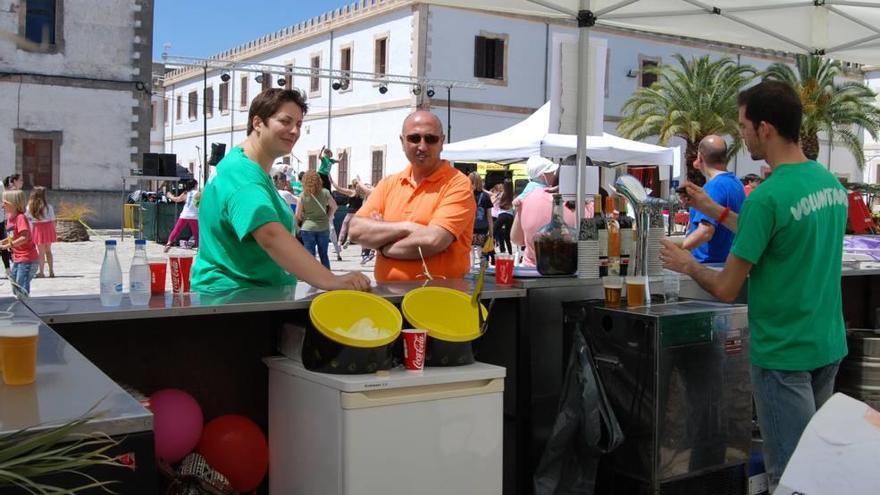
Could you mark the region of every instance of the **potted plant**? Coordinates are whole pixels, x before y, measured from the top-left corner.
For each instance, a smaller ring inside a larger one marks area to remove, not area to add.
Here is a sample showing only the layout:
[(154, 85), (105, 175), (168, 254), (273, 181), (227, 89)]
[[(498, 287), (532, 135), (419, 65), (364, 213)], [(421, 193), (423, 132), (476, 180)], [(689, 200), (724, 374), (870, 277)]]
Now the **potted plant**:
[(73, 203), (61, 202), (56, 217), (56, 228), (58, 240), (64, 242), (80, 242), (89, 240), (89, 235), (88, 231), (92, 229), (85, 223), (85, 219), (95, 214), (94, 209), (87, 205), (82, 203)]
[[(124, 467), (119, 462), (107, 455), (108, 450), (117, 445), (116, 441), (101, 433), (76, 433), (79, 428), (95, 416), (84, 416), (58, 427), (36, 432), (29, 428), (0, 436), (0, 490), (6, 487), (16, 487), (23, 493), (46, 495), (64, 495), (80, 493), (84, 491), (98, 489), (108, 493), (115, 493), (110, 489), (114, 481), (110, 480), (104, 481), (98, 480), (83, 471), (96, 466)], [(58, 487), (45, 480), (47, 476), (60, 473), (71, 475), (82, 478), (82, 485), (74, 488)]]

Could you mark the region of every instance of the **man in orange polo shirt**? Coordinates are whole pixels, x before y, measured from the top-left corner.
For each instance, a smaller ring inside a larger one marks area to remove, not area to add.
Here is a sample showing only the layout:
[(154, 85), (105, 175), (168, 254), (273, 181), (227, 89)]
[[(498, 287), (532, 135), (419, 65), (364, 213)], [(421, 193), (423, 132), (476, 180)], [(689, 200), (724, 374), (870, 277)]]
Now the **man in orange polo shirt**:
[(403, 171), (389, 176), (380, 181), (349, 225), (350, 239), (366, 248), (376, 249), (378, 254), (375, 267), (375, 279), (380, 282), (424, 279), (422, 261), (422, 256), (432, 277), (461, 278), (468, 272), (471, 243), (476, 210), (476, 205), (468, 178), (440, 158), (444, 137), (440, 120), (429, 111), (415, 111), (405, 119), (400, 139), (409, 164)]

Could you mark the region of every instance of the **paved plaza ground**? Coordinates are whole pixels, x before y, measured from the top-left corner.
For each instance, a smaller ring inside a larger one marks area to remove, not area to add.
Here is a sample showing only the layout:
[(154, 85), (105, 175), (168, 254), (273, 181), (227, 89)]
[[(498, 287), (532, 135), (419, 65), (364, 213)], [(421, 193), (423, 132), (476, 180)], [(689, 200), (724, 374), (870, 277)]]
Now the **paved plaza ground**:
[[(97, 295), (99, 291), (99, 275), (104, 253), (104, 241), (108, 239), (116, 239), (118, 255), (123, 272), (123, 282), (127, 284), (129, 266), (134, 249), (134, 238), (127, 233), (124, 240), (120, 240), (120, 230), (103, 230), (92, 233), (90, 241), (70, 243), (60, 242), (51, 245), (55, 260), (55, 278), (40, 278), (32, 280), (31, 293), (33, 297), (56, 295), (91, 294)], [(361, 265), (360, 246), (352, 245), (342, 252), (343, 261), (336, 261), (335, 251), (331, 244), (330, 249), (331, 266), (334, 272), (361, 271), (372, 278), (374, 261), (370, 261), (365, 265)], [(163, 252), (164, 246), (147, 240), (147, 253), (150, 258), (168, 258)], [(0, 293), (11, 295), (11, 289), (5, 274), (0, 274)], [(195, 254), (195, 250), (175, 248), (170, 253), (186, 253)]]

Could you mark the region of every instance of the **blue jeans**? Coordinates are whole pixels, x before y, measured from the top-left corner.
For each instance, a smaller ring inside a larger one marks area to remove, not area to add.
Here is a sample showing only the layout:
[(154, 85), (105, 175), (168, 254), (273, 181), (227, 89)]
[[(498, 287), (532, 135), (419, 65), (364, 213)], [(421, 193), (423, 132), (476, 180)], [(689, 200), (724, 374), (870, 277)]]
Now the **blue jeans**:
[[(25, 295), (29, 295), (30, 287), (31, 282), (38, 270), (39, 266), (39, 261), (34, 261), (32, 262), (14, 262), (11, 267), (12, 281), (21, 288)], [(13, 293), (17, 295), (17, 288), (13, 286)]]
[(758, 421), (763, 441), (764, 460), (770, 484), (770, 493), (776, 489), (782, 474), (802, 434), (813, 415), (832, 394), (840, 360), (823, 367), (806, 371), (792, 371), (772, 370), (751, 365), (751, 377)]
[(328, 250), (330, 237), (329, 230), (321, 231), (308, 231), (302, 230), (301, 234), (304, 246), (307, 251), (314, 256), (316, 250), (321, 262), (326, 268), (330, 269), (330, 263), (328, 254)]

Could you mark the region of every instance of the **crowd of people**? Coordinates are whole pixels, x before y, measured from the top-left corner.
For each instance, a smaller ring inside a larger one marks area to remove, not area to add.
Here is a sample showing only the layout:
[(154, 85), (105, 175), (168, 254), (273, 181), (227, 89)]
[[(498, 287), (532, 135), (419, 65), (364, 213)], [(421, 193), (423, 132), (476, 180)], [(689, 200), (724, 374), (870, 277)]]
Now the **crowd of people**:
[[(328, 248), (335, 234), (332, 221), (339, 202), (349, 205), (337, 241), (360, 244), (366, 258), (375, 255), (374, 279), (381, 282), (463, 278), (473, 265), (473, 247), (494, 243), (500, 252), (515, 252), (524, 245), (524, 264), (535, 264), (532, 236), (549, 219), (551, 199), (558, 180), (558, 164), (538, 156), (528, 160), (530, 182), (515, 199), (513, 184), (507, 179), (485, 191), (479, 174), (464, 175), (440, 157), (445, 137), (438, 116), (420, 109), (403, 119), (400, 142), (408, 162), (403, 169), (371, 186), (356, 180), (341, 187), (332, 181), (332, 152), (323, 149), (320, 169), (303, 173), (295, 181), (289, 171), (270, 177), (274, 160), (291, 152), (298, 139), (307, 105), (298, 91), (271, 89), (259, 94), (250, 107), (246, 140), (222, 160), (202, 196), (200, 213), (202, 246), (192, 274), (192, 289), (202, 292), (226, 291), (243, 287), (287, 285), (301, 279), (318, 288), (369, 290), (370, 280), (358, 272), (337, 275), (330, 271)], [(726, 169), (727, 145), (720, 136), (708, 136), (700, 142), (695, 165), (705, 179), (705, 187), (686, 182), (683, 191), (691, 207), (688, 230), (682, 246), (665, 240), (660, 256), (665, 268), (685, 273), (711, 294), (726, 302), (734, 299), (749, 276), (748, 294), (753, 388), (771, 486), (775, 486), (808, 420), (830, 395), (839, 362), (846, 353), (839, 278), (841, 253), (847, 206), (841, 185), (823, 166), (804, 157), (798, 145), (802, 108), (794, 90), (783, 83), (764, 81), (739, 95), (740, 133), (754, 160), (766, 160), (773, 176), (737, 178)], [(27, 223), (13, 216), (14, 229), (26, 228)], [(705, 266), (710, 263), (724, 263), (721, 271)], [(565, 220), (574, 224), (573, 204)]]
[(19, 173), (5, 177), (0, 186), (2, 193), (2, 205), (0, 209), (0, 252), (7, 278), (12, 286), (13, 294), (28, 296), (32, 279), (46, 277), (55, 278), (52, 245), (57, 239), (54, 208), (48, 201), (46, 188), (39, 186), (33, 187), (29, 195), (23, 191), (24, 179)]

